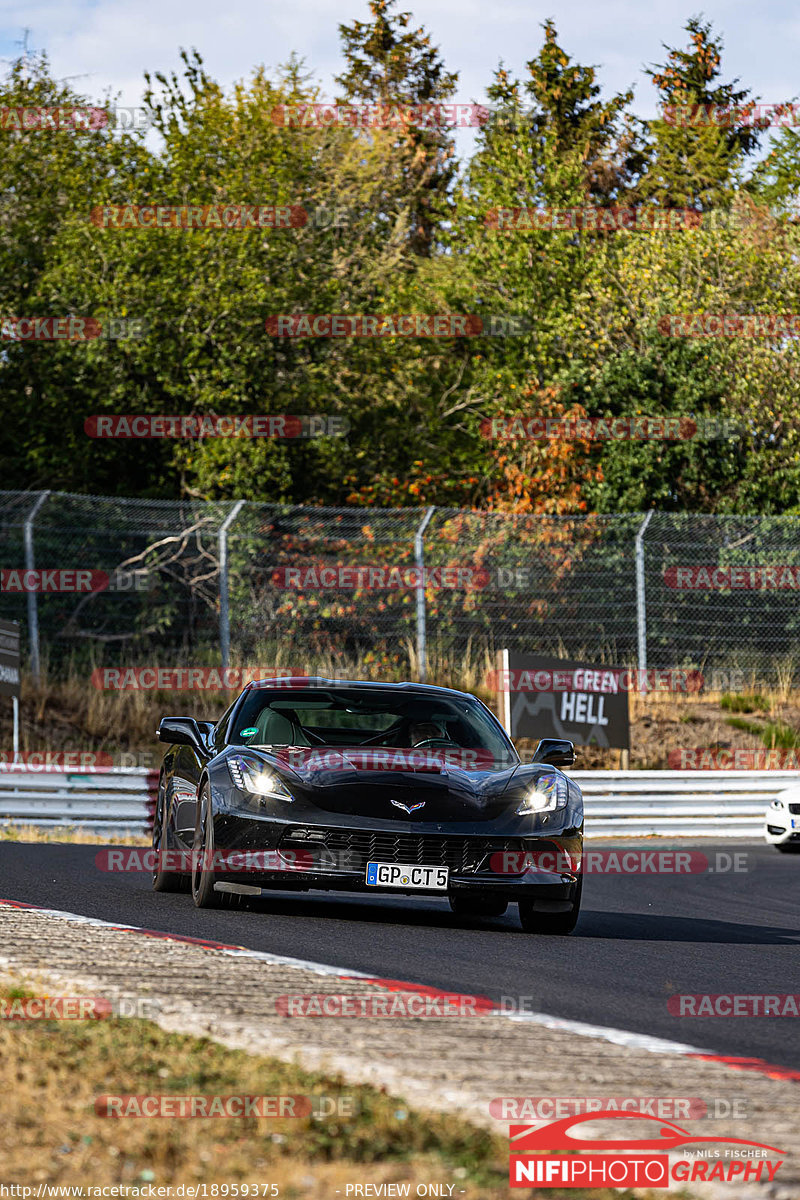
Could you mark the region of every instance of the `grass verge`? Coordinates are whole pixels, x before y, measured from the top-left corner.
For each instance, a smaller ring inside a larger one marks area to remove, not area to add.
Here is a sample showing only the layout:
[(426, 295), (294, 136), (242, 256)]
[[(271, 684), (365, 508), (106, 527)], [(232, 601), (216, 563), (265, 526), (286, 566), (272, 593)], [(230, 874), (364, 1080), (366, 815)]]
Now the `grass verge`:
[(31, 825), (0, 825), (0, 841), (43, 843), (59, 843), (82, 844), (138, 846), (151, 846), (151, 839), (150, 835), (117, 835), (95, 832), (78, 826), (72, 827), (44, 828)]
[[(372, 1086), (353, 1086), (282, 1062), (226, 1048), (210, 1040), (166, 1032), (152, 1022), (133, 1018), (90, 1021), (0, 1020), (0, 1156), (4, 1181), (30, 1186), (40, 1183), (81, 1186), (205, 1183), (210, 1184), (276, 1184), (283, 1199), (345, 1195), (346, 1184), (409, 1183), (411, 1196), (419, 1183), (452, 1183), (454, 1195), (476, 1200), (522, 1197), (609, 1200), (614, 1193), (604, 1190), (512, 1190), (508, 1188), (508, 1144), (502, 1126), (496, 1134), (455, 1117), (419, 1112)], [(106, 1118), (95, 1114), (95, 1097), (110, 1094), (309, 1096), (340, 1114), (331, 1116), (219, 1118)], [(33, 993), (25, 984), (9, 979), (0, 990), (0, 999), (20, 999)]]
[[(64, 680), (46, 678), (38, 689), (24, 676), (21, 703), (21, 747), (23, 754), (85, 754), (98, 756), (98, 764), (158, 771), (164, 751), (153, 734), (162, 716), (172, 713), (215, 721), (234, 699), (235, 691), (199, 692), (100, 691), (75, 675)], [(630, 768), (663, 769), (672, 766), (669, 752), (715, 750), (795, 749), (800, 747), (800, 691), (757, 690), (757, 680), (750, 681), (747, 692), (631, 693), (629, 697), (630, 723)], [(429, 682), (473, 692), (495, 710), (497, 697), (486, 686), (492, 665), (488, 658), (469, 654), (462, 663), (431, 655)], [(373, 662), (301, 664), (303, 670), (388, 681), (412, 673)], [(577, 769), (620, 769), (620, 750), (583, 745), (578, 748)], [(10, 757), (11, 706), (0, 707), (0, 759)], [(532, 751), (535, 742), (518, 742), (523, 755)]]

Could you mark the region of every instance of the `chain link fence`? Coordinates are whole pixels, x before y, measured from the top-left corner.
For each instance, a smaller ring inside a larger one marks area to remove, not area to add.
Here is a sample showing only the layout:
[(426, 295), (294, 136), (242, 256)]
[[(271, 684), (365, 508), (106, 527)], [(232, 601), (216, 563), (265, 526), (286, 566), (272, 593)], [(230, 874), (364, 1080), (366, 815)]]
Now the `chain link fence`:
[(743, 672), (749, 682), (790, 686), (799, 658), (800, 517), (719, 516), (663, 513), (573, 516), (515, 515), (447, 509), (310, 508), (240, 502), (155, 501), (42, 492), (0, 492), (0, 617), (20, 621), (31, 674), (57, 674), (104, 665), (235, 665), (296, 673), (362, 669), (392, 677), (439, 677), (445, 662), (453, 679), (468, 662), (484, 662), (500, 648), (621, 665), (693, 668), (705, 672)]

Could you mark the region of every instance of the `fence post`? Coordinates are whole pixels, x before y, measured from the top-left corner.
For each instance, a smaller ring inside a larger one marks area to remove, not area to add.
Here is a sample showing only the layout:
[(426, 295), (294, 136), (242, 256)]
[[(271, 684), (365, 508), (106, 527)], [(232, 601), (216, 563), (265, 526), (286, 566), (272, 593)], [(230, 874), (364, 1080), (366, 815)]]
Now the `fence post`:
[(220, 598), (220, 640), (222, 669), (227, 670), (229, 666), (230, 646), (228, 556), (227, 531), (246, 502), (240, 499), (234, 505), (220, 527), (219, 532), (219, 552), (220, 574), (219, 592)]
[(435, 511), (435, 506), (431, 506), (427, 510), (424, 517), (415, 534), (414, 543), (415, 562), (418, 574), (416, 601), (418, 674), (420, 682), (425, 682), (427, 670), (426, 623), (426, 610), (424, 568), (424, 533)]
[(647, 653), (646, 606), (645, 579), (644, 546), (643, 538), (654, 511), (650, 510), (646, 515), (637, 533), (635, 540), (636, 599), (637, 603), (637, 640), (639, 679), (640, 689), (647, 691), (646, 683)]
[(511, 713), (510, 684), (509, 651), (508, 648), (497, 650), (496, 657), (497, 685), (496, 689), (498, 705), (498, 713), (500, 721), (508, 736), (512, 738)]
[(12, 698), (12, 713), (13, 723), (12, 738), (13, 760), (15, 764), (19, 761), (19, 699), (15, 694)]
[[(40, 663), (37, 594), (34, 590), (28, 590), (27, 595), (28, 629), (30, 653), (30, 669), (35, 685), (39, 687), (41, 674)], [(49, 490), (40, 493), (24, 522), (24, 543), (25, 565), (26, 571), (33, 571), (35, 567), (33, 535), (33, 527), (34, 521), (41, 507), (50, 494)]]

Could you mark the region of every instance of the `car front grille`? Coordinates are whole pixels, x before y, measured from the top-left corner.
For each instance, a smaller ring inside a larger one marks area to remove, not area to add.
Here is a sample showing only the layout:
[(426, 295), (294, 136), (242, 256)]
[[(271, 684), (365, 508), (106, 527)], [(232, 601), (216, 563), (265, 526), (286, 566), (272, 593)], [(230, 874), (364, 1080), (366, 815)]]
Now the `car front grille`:
[(792, 814), (796, 815), (800, 814), (800, 803), (789, 803), (788, 806), (788, 811)]
[(339, 829), (313, 830), (323, 836), (311, 841), (295, 838), (290, 829), (281, 838), (281, 848), (326, 850), (350, 870), (363, 870), (368, 862), (412, 864), (449, 867), (454, 873), (475, 873), (482, 871), (493, 874), (489, 860), (491, 855), (505, 851), (515, 852), (557, 850), (555, 845), (538, 839), (467, 837), (451, 835), (411, 834)]

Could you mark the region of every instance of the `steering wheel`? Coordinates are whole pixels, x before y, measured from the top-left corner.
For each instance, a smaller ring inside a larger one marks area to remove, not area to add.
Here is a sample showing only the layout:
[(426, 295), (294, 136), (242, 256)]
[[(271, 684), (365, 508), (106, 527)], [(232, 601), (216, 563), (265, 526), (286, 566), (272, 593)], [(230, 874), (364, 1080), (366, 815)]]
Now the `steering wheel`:
[(421, 740), (414, 744), (413, 748), (418, 748), (436, 746), (455, 747), (459, 748), (458, 743), (449, 738), (439, 737), (429, 737)]

